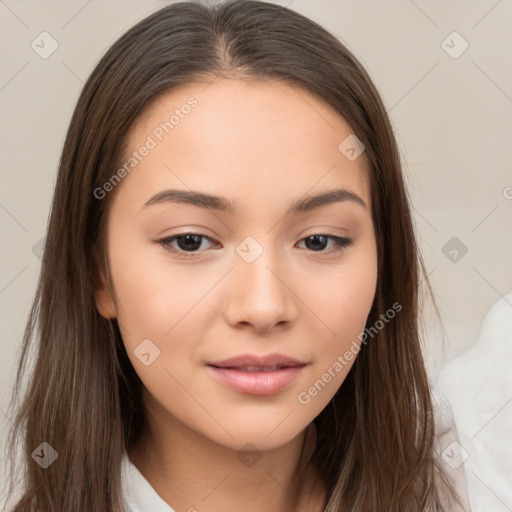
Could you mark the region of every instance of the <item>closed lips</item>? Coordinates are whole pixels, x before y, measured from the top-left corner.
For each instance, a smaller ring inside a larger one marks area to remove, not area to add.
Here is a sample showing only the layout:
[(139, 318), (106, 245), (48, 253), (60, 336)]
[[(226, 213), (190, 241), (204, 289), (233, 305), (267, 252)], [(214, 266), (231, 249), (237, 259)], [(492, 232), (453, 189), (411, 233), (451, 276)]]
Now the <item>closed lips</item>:
[(283, 390), (295, 380), (301, 371), (308, 363), (298, 360), (286, 355), (273, 353), (266, 355), (246, 354), (235, 356), (225, 360), (206, 363), (210, 370), (211, 376), (236, 392), (248, 395), (263, 396), (268, 396), (276, 394)]
[(305, 366), (306, 363), (291, 357), (283, 354), (274, 353), (269, 355), (244, 354), (225, 359), (206, 363), (210, 366), (222, 369), (230, 369), (242, 371), (277, 371), (284, 368)]
[(299, 366), (305, 366), (298, 364), (296, 365), (277, 365), (265, 367), (257, 366), (250, 366), (248, 365), (236, 367), (232, 366), (223, 366), (209, 365), (217, 368), (228, 369), (243, 371), (252, 372), (261, 371), (265, 371), (267, 372), (280, 370), (284, 368)]

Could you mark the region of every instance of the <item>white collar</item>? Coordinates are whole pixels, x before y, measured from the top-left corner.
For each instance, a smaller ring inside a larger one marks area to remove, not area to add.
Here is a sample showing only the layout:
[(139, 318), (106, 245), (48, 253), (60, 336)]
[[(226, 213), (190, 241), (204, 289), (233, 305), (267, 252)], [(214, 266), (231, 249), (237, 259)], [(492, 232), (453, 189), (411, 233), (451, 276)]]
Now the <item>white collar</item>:
[(161, 498), (129, 458), (127, 453), (125, 452), (122, 462), (121, 470), (122, 488), (123, 499), (130, 512), (175, 512), (174, 509)]

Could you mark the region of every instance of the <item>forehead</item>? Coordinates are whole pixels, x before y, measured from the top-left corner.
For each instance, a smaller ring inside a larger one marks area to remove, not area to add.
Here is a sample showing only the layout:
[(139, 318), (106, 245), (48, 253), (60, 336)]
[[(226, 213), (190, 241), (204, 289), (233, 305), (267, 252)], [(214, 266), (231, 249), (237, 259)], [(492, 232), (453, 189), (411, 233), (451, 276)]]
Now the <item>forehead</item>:
[(252, 200), (257, 204), (268, 204), (273, 196), (290, 197), (290, 203), (309, 192), (317, 192), (341, 186), (353, 191), (370, 204), (370, 194), (364, 153), (351, 162), (338, 147), (353, 131), (345, 119), (328, 104), (305, 90), (282, 82), (272, 81), (266, 82), (219, 78), (212, 81), (191, 83), (163, 95), (150, 103), (132, 126), (126, 138), (124, 161), (145, 145), (152, 148), (137, 163), (122, 185), (134, 193), (148, 195), (166, 188), (192, 189), (229, 197), (238, 202)]

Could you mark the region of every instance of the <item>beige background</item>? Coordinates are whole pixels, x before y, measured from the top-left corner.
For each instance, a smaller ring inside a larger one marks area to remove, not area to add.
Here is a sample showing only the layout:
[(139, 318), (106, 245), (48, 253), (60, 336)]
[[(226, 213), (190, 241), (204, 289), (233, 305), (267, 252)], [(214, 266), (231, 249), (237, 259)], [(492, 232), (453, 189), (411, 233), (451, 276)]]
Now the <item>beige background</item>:
[[(429, 358), (435, 375), (441, 364), (463, 351), (476, 340), (482, 320), (491, 305), (512, 289), (512, 165), (512, 65), (512, 0), (460, 2), (406, 0), (386, 1), (285, 0), (274, 3), (289, 6), (315, 20), (338, 36), (365, 65), (383, 98), (395, 128), (410, 189), (418, 232), (428, 272), (435, 288), (447, 335), (442, 346), (439, 330), (429, 327)], [(0, 1), (0, 24), (2, 65), (0, 71), (1, 146), (0, 231), (1, 240), (0, 297), (1, 330), (0, 393), (0, 438), (3, 448), (5, 433), (10, 423), (7, 410), (17, 354), (41, 263), (33, 249), (44, 235), (59, 158), (70, 117), (85, 79), (109, 45), (134, 23), (169, 2), (157, 1)], [(59, 43), (56, 51), (45, 60), (30, 47), (44, 30)], [(454, 236), (467, 247), (467, 253), (454, 263), (443, 252), (443, 247)], [(455, 59), (446, 52), (459, 52), (465, 40), (469, 47)], [(512, 505), (496, 503), (496, 511), (512, 510)], [(451, 35), (456, 30), (464, 40)], [(0, 483), (5, 479), (0, 466)]]

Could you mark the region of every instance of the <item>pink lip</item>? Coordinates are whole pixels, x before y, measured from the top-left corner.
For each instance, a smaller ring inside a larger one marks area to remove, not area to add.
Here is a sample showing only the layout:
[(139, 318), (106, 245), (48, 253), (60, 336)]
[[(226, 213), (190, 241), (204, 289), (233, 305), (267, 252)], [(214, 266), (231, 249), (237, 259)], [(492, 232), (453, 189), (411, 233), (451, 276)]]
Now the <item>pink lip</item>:
[[(260, 356), (249, 354), (233, 357), (225, 360), (208, 363), (207, 367), (212, 376), (224, 384), (235, 390), (246, 394), (257, 395), (271, 395), (277, 393), (295, 380), (306, 363), (300, 361), (285, 355), (276, 353), (265, 356)], [(241, 370), (243, 366), (261, 367), (262, 370), (247, 371)], [(262, 368), (278, 366), (276, 370), (266, 370)]]
[(285, 367), (300, 366), (306, 364), (303, 362), (283, 354), (273, 353), (264, 356), (260, 356), (252, 354), (245, 354), (233, 357), (225, 360), (208, 362), (207, 365), (225, 368), (229, 367), (234, 368), (248, 365), (252, 366), (269, 367), (277, 365)]
[(252, 395), (271, 395), (276, 393), (284, 388), (294, 380), (305, 366), (300, 366), (288, 367), (273, 371), (246, 371), (230, 368), (221, 368), (208, 365), (207, 369), (216, 379), (237, 391)]

